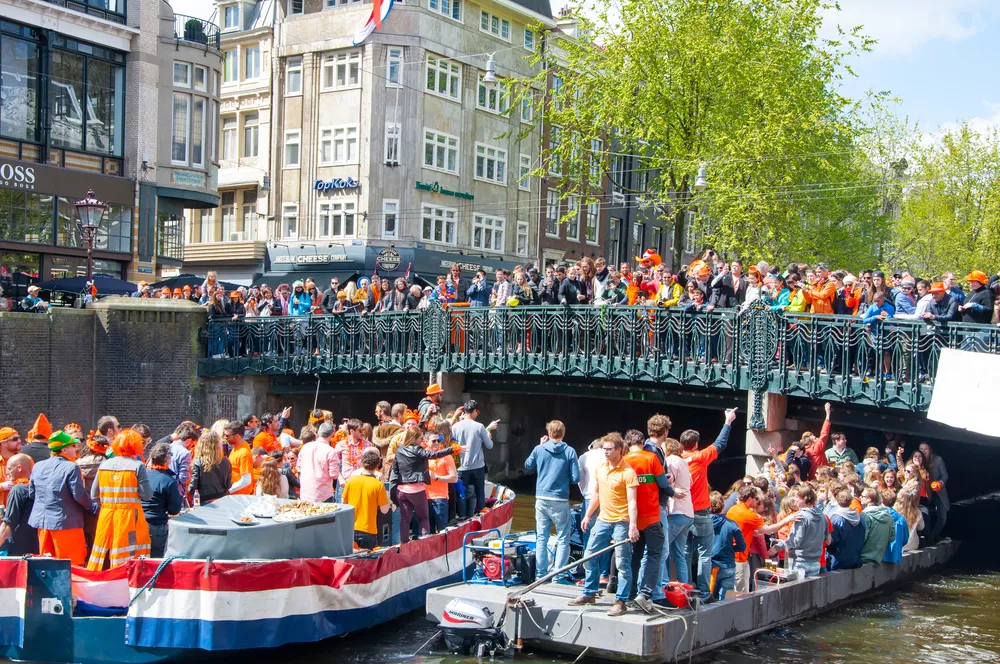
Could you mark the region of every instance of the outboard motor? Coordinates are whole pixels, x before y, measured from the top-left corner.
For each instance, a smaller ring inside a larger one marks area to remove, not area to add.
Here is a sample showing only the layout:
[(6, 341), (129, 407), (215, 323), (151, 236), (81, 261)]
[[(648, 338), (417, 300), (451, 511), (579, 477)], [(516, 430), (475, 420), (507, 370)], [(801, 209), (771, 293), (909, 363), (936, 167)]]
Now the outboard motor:
[(439, 626), (443, 633), (446, 646), (450, 653), (457, 655), (482, 657), (504, 654), (508, 646), (508, 640), (504, 632), (495, 625), (494, 614), (487, 606), (466, 599), (453, 599), (445, 606)]

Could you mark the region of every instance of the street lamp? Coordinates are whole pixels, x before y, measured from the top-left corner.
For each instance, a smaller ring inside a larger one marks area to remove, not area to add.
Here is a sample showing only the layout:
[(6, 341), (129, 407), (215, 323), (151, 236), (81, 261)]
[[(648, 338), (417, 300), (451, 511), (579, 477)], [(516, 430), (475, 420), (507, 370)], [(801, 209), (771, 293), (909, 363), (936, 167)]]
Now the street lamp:
[(497, 84), (498, 80), (496, 76), (496, 63), (494, 58), (494, 54), (490, 54), (487, 64), (486, 72), (483, 78), (483, 82), (488, 88), (492, 88)]
[(80, 230), (87, 249), (87, 282), (93, 282), (93, 262), (92, 253), (97, 231), (107, 210), (107, 204), (96, 199), (93, 190), (89, 190), (85, 198), (77, 201), (73, 204), (77, 215), (77, 224)]

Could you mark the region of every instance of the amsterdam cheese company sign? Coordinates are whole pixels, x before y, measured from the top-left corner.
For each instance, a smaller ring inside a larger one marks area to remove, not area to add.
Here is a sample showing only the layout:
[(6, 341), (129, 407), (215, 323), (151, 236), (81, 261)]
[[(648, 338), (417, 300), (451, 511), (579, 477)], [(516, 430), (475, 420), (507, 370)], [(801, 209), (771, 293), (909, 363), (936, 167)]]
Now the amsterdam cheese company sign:
[(458, 192), (440, 186), (438, 182), (431, 183), (427, 183), (416, 181), (416, 189), (444, 195), (451, 196), (468, 200), (474, 200), (474, 195), (467, 192)]

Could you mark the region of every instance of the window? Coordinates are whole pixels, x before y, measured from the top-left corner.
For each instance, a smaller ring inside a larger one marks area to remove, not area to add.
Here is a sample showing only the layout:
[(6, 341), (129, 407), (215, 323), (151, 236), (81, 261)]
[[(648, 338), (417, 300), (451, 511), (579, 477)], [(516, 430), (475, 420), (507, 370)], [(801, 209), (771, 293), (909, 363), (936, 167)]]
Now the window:
[(457, 210), (453, 208), (446, 208), (424, 204), (422, 208), (422, 239), (431, 242), (447, 244), (455, 244), (457, 239)]
[(648, 171), (643, 167), (639, 161), (636, 161), (635, 171), (635, 189), (638, 193), (637, 195), (645, 194), (647, 190), (648, 180)]
[(179, 260), (183, 260), (184, 236), (183, 219), (173, 214), (159, 213), (157, 220), (156, 237), (156, 252), (157, 256)]
[(558, 237), (559, 204), (558, 193), (551, 189), (547, 191), (546, 212), (546, 235)]
[(560, 96), (563, 85), (563, 81), (561, 77), (557, 75), (553, 75), (552, 77), (551, 96), (553, 100), (553, 104), (556, 110), (561, 110), (562, 106), (562, 101)]
[(403, 62), (403, 49), (391, 47), (387, 49), (387, 64), (386, 87), (401, 87), (401, 77)]
[(284, 168), (298, 168), (300, 165), (300, 150), (301, 130), (291, 130), (285, 132), (284, 149)]
[(234, 50), (228, 50), (224, 52), (224, 70), (223, 74), (225, 83), (230, 83), (238, 81), (239, 71), (238, 51)]
[(205, 152), (204, 152), (206, 120), (206, 100), (202, 97), (194, 96), (192, 102), (191, 133), (191, 166), (204, 167), (204, 162)]
[(287, 13), (289, 15), (299, 15), (303, 13), (303, 6), (304, 0), (288, 0)]
[(244, 137), (243, 156), (255, 158), (259, 155), (259, 120), (257, 112), (245, 115), (244, 120)]
[(588, 205), (586, 216), (585, 231), (585, 241), (594, 245), (598, 242), (599, 232), (600, 202), (594, 201)]
[(530, 191), (530, 182), (531, 160), (530, 155), (521, 153), (519, 157), (519, 161), (518, 188), (525, 191)]
[(507, 41), (511, 41), (510, 36), (510, 25), (509, 21), (490, 14), (482, 10), (480, 27), (482, 31), (489, 33), (502, 39)]
[(217, 102), (209, 100), (209, 106), (208, 125), (209, 131), (208, 144), (210, 151), (210, 161), (215, 162), (217, 158), (217, 146), (216, 142), (217, 138), (217, 124), (213, 119), (219, 117), (218, 110), (218, 106)]
[(523, 123), (531, 123), (532, 119), (532, 99), (530, 95), (522, 97), (521, 103), (520, 118)]
[(243, 224), (242, 228), (245, 240), (253, 240), (255, 236), (257, 212), (257, 200), (258, 196), (256, 190), (245, 190), (242, 197), (243, 211)]
[(440, 96), (460, 101), (461, 89), (461, 65), (435, 56), (428, 55), (426, 69), (426, 90)]
[(385, 128), (385, 156), (384, 163), (387, 165), (399, 165), (400, 132), (401, 130), (399, 123), (386, 123)]
[(186, 165), (189, 157), (190, 111), (190, 105), (191, 99), (190, 95), (177, 93), (173, 94), (172, 122), (171, 163)]
[(284, 239), (294, 239), (298, 237), (298, 204), (284, 204), (282, 208), (281, 231), (281, 237)]
[(689, 254), (695, 253), (697, 241), (695, 223), (695, 213), (689, 210), (684, 212), (684, 253)]
[(235, 195), (234, 191), (221, 192), (222, 239), (223, 242), (228, 242), (232, 240), (232, 235), (236, 230), (236, 218)]
[(237, 145), (237, 129), (238, 121), (236, 117), (226, 117), (222, 119), (222, 160), (234, 160), (238, 158)]
[(534, 52), (535, 48), (535, 34), (533, 30), (525, 28), (524, 32), (523, 47), (529, 51)]
[(458, 173), (458, 154), (459, 138), (425, 128), (424, 151), (424, 167), (451, 173)]
[(317, 233), (317, 238), (342, 238), (355, 236), (356, 202), (339, 201), (335, 202), (321, 201), (318, 206)]
[(622, 220), (617, 218), (611, 218), (609, 221), (609, 232), (607, 246), (607, 260), (610, 265), (617, 266), (621, 257), (620, 252)]
[(195, 90), (203, 92), (207, 91), (207, 87), (208, 71), (206, 67), (196, 65), (194, 68), (194, 82), (193, 86)]
[(322, 70), (322, 90), (339, 90), (358, 86), (360, 82), (360, 72), (361, 52), (356, 50), (326, 54), (323, 59)]
[(175, 62), (173, 64), (173, 82), (174, 86), (187, 88), (191, 87), (190, 75), (191, 65), (187, 63)]
[(326, 0), (325, 4), (327, 8), (331, 8), (337, 6), (345, 6), (349, 4), (355, 4), (360, 2), (362, 0)]
[(568, 219), (566, 225), (566, 240), (579, 241), (580, 214), (579, 199), (575, 194), (568, 197), (567, 210)]
[(201, 243), (209, 243), (215, 241), (215, 210), (199, 210), (200, 214), (200, 230), (199, 239)]
[(473, 246), (482, 250), (500, 253), (504, 252), (504, 231), (505, 219), (501, 217), (494, 217), (477, 213), (473, 215), (472, 229), (473, 233)]
[(589, 158), (590, 163), (589, 182), (591, 186), (596, 186), (600, 184), (602, 179), (603, 145), (603, 141), (599, 139), (591, 139), (591, 148)]
[(340, 164), (358, 163), (358, 126), (349, 126), (320, 128), (319, 165), (326, 166)]
[(650, 231), (650, 241), (649, 246), (654, 249), (655, 252), (662, 255), (663, 253), (661, 245), (663, 234), (663, 229), (660, 227), (653, 227)]
[(398, 236), (397, 217), (399, 209), (399, 200), (383, 200), (383, 212), (382, 239), (396, 239)]
[[(51, 69), (46, 80), (38, 71), (27, 72), (28, 76), (49, 81), (48, 123), (51, 146), (115, 155), (122, 155), (122, 141), (124, 98), (124, 69), (100, 58), (117, 58), (116, 53), (100, 47), (80, 44), (60, 36), (55, 36), (51, 39), (55, 46), (86, 49), (86, 54), (55, 49), (51, 51)], [(39, 100), (8, 97), (8, 94), (34, 93), (34, 85), (31, 81), (17, 80), (23, 70), (17, 54), (20, 42), (4, 36), (2, 42), (4, 51), (2, 57), (3, 76), (2, 89), (4, 97), (2, 104), (3, 125), (17, 127), (27, 120), (25, 112)], [(12, 55), (6, 51), (9, 47), (16, 49)], [(9, 73), (8, 65), (13, 66), (15, 71)], [(7, 103), (16, 98), (18, 103)]]
[(645, 245), (644, 240), (644, 224), (638, 222), (634, 222), (632, 228), (632, 247), (636, 253), (642, 252)]
[(557, 126), (550, 127), (549, 142), (549, 174), (557, 176), (562, 174), (561, 156), (558, 152), (561, 138), (561, 129)]
[(506, 185), (506, 150), (476, 143), (476, 152), (475, 179), (490, 181), (499, 184)]
[(224, 29), (226, 30), (239, 29), (239, 5), (237, 4), (225, 6), (224, 13)]
[(528, 256), (529, 238), (529, 226), (528, 222), (522, 221), (517, 221), (516, 246), (516, 253), (521, 256)]
[(613, 193), (622, 193), (624, 187), (627, 187), (627, 180), (626, 159), (625, 155), (614, 155), (612, 162), (611, 175), (611, 189)]
[(499, 114), (505, 113), (508, 109), (509, 99), (509, 94), (506, 90), (504, 85), (499, 84), (491, 86), (487, 86), (483, 81), (483, 75), (481, 74), (478, 81), (477, 107), (492, 113)]
[(295, 56), (287, 58), (286, 67), (286, 95), (299, 95), (302, 91), (302, 56)]
[(253, 80), (259, 78), (260, 74), (260, 49), (259, 45), (253, 45), (244, 47), (244, 80)]
[(429, 7), (431, 11), (438, 13), (457, 21), (462, 21), (462, 0), (429, 0)]
[[(39, 120), (43, 80), (40, 74), (41, 63), (39, 45), (4, 34), (0, 38), (0, 70), (2, 70), (2, 83), (0, 83), (0, 96), (4, 100), (2, 112), (0, 116), (0, 135), (20, 140), (36, 141), (39, 137), (40, 124)], [(7, 104), (6, 99), (19, 100), (18, 104)]]

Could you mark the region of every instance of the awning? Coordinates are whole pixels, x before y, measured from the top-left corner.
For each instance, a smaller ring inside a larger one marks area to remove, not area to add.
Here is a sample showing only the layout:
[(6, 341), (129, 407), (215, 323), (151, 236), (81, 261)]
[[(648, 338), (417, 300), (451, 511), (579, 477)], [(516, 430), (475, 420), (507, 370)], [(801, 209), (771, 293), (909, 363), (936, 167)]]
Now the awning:
[(334, 270), (332, 271), (314, 271), (307, 274), (303, 271), (294, 272), (280, 271), (271, 271), (255, 277), (252, 283), (257, 286), (265, 283), (273, 289), (283, 282), (290, 285), (297, 280), (304, 281), (310, 277), (322, 291), (327, 289), (332, 278), (339, 278), (341, 285), (362, 275), (359, 270)]

